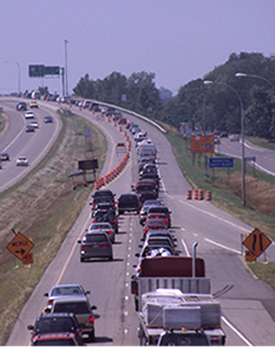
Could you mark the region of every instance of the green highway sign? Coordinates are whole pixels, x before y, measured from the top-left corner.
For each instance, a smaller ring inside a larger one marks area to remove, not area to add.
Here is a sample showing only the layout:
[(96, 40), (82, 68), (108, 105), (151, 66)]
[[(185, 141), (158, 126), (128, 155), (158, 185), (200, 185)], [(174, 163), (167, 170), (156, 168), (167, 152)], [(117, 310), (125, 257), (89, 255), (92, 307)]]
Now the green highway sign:
[(29, 65), (29, 77), (44, 77), (44, 65)]
[(44, 74), (47, 75), (58, 75), (60, 74), (60, 70), (59, 66), (45, 66), (44, 69)]
[(29, 77), (43, 77), (48, 75), (55, 76), (59, 76), (60, 74), (60, 67), (58, 66), (45, 66), (41, 64), (39, 65), (29, 65)]

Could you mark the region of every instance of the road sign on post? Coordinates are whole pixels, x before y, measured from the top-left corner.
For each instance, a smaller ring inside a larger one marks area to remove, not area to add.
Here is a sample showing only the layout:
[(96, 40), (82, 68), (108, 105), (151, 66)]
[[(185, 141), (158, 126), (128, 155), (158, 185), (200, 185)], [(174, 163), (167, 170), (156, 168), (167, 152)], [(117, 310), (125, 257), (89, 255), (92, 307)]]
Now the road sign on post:
[(212, 168), (232, 168), (234, 166), (233, 162), (233, 158), (209, 158), (209, 167)]
[(268, 237), (259, 230), (256, 227), (253, 232), (242, 242), (244, 246), (248, 248), (256, 257), (259, 257), (267, 248), (272, 242)]
[(29, 239), (19, 232), (18, 232), (12, 240), (6, 247), (9, 251), (15, 255), (19, 260), (23, 260), (23, 259), (29, 252), (34, 246), (34, 245)]

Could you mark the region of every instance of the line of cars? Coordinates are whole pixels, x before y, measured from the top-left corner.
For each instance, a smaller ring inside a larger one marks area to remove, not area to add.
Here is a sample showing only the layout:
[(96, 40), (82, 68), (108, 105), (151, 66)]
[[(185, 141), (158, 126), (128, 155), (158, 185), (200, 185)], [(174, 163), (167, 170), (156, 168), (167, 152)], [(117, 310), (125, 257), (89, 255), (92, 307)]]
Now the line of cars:
[[(16, 110), (19, 111), (25, 111), (24, 116), (25, 120), (30, 122), (26, 124), (25, 128), (25, 132), (27, 133), (31, 133), (35, 132), (35, 130), (39, 128), (39, 124), (37, 120), (34, 119), (36, 118), (34, 112), (30, 109), (35, 108), (38, 108), (38, 102), (34, 100), (29, 103), (29, 108), (30, 108), (28, 111), (28, 106), (26, 102), (19, 102), (16, 106)], [(24, 155), (20, 155), (16, 160), (16, 166), (28, 166), (29, 162), (28, 157)], [(0, 169), (2, 169), (2, 161), (10, 161), (10, 157), (9, 153), (5, 152), (3, 152), (2, 154), (1, 152), (0, 163)], [(45, 116), (44, 119), (44, 123), (52, 123), (53, 121), (53, 117), (51, 116)]]
[(71, 345), (83, 345), (85, 341), (95, 341), (95, 316), (93, 311), (97, 309), (96, 305), (91, 305), (88, 297), (89, 291), (85, 291), (81, 285), (77, 284), (60, 284), (53, 286), (49, 293), (45, 293), (44, 295), (47, 299), (43, 312), (37, 317), (34, 323), (27, 326), (27, 329), (31, 331), (31, 345), (36, 346), (55, 345), (53, 346), (62, 345), (68, 346)]

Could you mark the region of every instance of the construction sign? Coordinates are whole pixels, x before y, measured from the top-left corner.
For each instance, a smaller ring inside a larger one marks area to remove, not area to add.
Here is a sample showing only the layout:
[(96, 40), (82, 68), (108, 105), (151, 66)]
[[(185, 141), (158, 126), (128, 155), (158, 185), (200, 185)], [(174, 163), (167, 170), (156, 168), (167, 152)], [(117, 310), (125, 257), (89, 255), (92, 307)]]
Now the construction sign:
[(191, 152), (194, 153), (214, 153), (214, 136), (212, 135), (192, 135), (191, 138)]
[(15, 255), (18, 259), (22, 261), (23, 259), (30, 251), (34, 246), (34, 245), (29, 239), (19, 232), (18, 232), (12, 240), (6, 247), (9, 251)]
[(272, 242), (268, 237), (259, 230), (256, 227), (253, 232), (247, 236), (247, 238), (242, 242), (244, 246), (248, 248), (256, 257), (259, 257), (267, 248)]

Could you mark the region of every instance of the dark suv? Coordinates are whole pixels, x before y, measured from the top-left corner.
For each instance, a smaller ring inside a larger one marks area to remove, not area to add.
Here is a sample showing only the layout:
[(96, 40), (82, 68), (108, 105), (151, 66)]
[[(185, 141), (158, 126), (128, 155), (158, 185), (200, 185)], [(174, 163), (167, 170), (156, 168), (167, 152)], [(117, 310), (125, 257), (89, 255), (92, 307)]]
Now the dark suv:
[(19, 102), (16, 107), (17, 110), (20, 111), (27, 111), (27, 104), (24, 102)]
[(137, 194), (131, 193), (129, 194), (122, 194), (119, 198), (117, 202), (119, 216), (120, 214), (124, 214), (124, 212), (135, 212), (138, 214), (140, 210), (141, 206), (141, 202), (139, 197)]
[(33, 342), (35, 337), (38, 335), (50, 333), (59, 333), (63, 332), (70, 333), (74, 333), (75, 336), (79, 344), (83, 344), (81, 329), (79, 324), (74, 314), (72, 313), (45, 313), (38, 316), (36, 320), (34, 325), (28, 325), (28, 330), (32, 330), (31, 342)]

